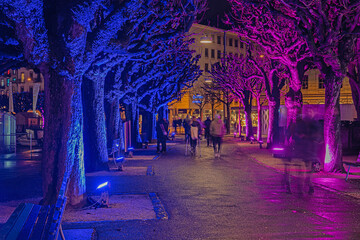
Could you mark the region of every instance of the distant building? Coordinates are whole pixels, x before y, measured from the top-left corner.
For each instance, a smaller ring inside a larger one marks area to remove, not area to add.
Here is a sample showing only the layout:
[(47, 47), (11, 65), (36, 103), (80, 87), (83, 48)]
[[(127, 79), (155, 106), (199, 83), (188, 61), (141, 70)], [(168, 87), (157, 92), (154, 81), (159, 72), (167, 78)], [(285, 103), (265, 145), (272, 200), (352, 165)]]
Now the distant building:
[(44, 91), (44, 79), (41, 73), (35, 73), (33, 69), (30, 69), (22, 67), (23, 68), (13, 70), (11, 69), (5, 72), (1, 75), (0, 76), (0, 95), (9, 95), (9, 90), (10, 82), (12, 83), (13, 93), (29, 92), (33, 93), (33, 87), (35, 83), (40, 83), (40, 91)]

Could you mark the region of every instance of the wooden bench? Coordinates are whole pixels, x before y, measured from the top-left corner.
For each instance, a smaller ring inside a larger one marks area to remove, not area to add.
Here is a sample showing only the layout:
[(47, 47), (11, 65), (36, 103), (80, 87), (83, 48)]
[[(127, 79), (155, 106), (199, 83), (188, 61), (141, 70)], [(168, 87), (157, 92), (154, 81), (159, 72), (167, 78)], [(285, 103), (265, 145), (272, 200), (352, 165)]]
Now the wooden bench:
[(358, 157), (356, 161), (357, 162), (351, 162), (343, 161), (343, 165), (344, 164), (348, 166), (348, 168), (345, 180), (347, 181), (348, 180), (349, 172), (351, 167), (360, 167), (360, 152), (358, 156)]
[(261, 140), (257, 141), (254, 137), (251, 137), (250, 140), (251, 142), (249, 143), (253, 144), (254, 142), (259, 144), (259, 148), (262, 149), (262, 147), (263, 141)]
[(67, 185), (67, 178), (64, 178), (58, 197), (57, 201), (55, 205), (40, 205), (29, 203), (23, 203), (18, 206), (4, 225), (0, 228), (0, 240), (13, 240), (17, 239), (22, 240), (28, 239), (37, 240), (44, 239), (48, 240), (57, 239), (59, 232), (62, 239), (65, 240), (61, 225), (61, 221), (65, 207), (67, 198), (65, 196)]

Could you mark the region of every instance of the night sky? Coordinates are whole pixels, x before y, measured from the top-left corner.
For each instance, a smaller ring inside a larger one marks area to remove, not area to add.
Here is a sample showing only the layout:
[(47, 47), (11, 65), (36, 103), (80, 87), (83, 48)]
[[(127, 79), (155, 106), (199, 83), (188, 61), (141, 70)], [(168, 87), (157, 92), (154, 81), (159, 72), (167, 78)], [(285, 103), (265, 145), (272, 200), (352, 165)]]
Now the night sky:
[(226, 12), (228, 12), (230, 8), (229, 4), (227, 0), (207, 0), (208, 4), (207, 9), (199, 23), (206, 25), (209, 25), (214, 27), (225, 28), (229, 28), (229, 26), (226, 26), (223, 22), (224, 17)]

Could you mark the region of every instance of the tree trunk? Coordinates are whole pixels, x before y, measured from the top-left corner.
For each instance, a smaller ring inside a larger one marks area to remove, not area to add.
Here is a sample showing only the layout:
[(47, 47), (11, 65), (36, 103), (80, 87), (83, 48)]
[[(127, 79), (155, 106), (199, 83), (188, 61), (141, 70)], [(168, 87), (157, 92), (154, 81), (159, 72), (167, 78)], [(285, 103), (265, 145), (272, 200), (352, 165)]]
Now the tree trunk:
[(249, 139), (253, 138), (253, 129), (251, 113), (252, 111), (252, 94), (248, 90), (244, 91), (244, 97), (242, 100), (242, 102), (244, 106), (245, 119), (246, 129), (246, 140), (251, 140)]
[(226, 105), (227, 118), (226, 125), (227, 134), (230, 134), (230, 104), (232, 103), (227, 102)]
[(335, 74), (326, 74), (325, 91), (325, 102), (324, 125), (324, 129), (325, 153), (324, 170), (327, 172), (336, 172), (343, 171), (342, 160), (342, 152), (341, 133), (340, 122), (341, 124), (340, 111), (340, 91), (341, 87), (342, 77), (336, 77)]
[(216, 104), (211, 104), (212, 118), (211, 120), (214, 120), (215, 115), (214, 110), (214, 105)]
[(269, 124), (268, 133), (267, 144), (267, 148), (271, 148), (273, 145), (278, 143), (279, 138), (278, 134), (279, 116), (280, 98), (274, 98), (274, 100), (269, 100)]
[(239, 137), (241, 137), (242, 128), (241, 121), (241, 112), (240, 110), (242, 106), (241, 105), (241, 99), (239, 99), (239, 104), (238, 119), (239, 119), (238, 126)]
[(82, 85), (84, 117), (84, 156), (86, 160), (85, 163), (86, 171), (90, 172), (98, 170), (106, 169), (108, 160), (107, 139), (105, 125), (104, 96), (104, 81), (98, 78), (94, 79), (90, 79), (84, 76)]
[(138, 105), (134, 100), (131, 105), (131, 144), (130, 148), (131, 147), (137, 148), (141, 144), (139, 132), (139, 110)]
[(356, 109), (357, 115), (357, 120), (360, 121), (360, 75), (358, 71), (360, 70), (360, 63), (351, 63), (353, 64), (349, 64), (348, 73), (349, 71), (348, 78), (349, 76), (349, 81), (352, 93), (352, 97), (355, 109)]
[(292, 89), (290, 88), (288, 92), (285, 97), (285, 104), (287, 108), (287, 120), (286, 131), (285, 142), (287, 145), (290, 144), (293, 138), (294, 131), (296, 124), (298, 118), (299, 120), (302, 107), (302, 94), (300, 90), (296, 92)]
[(107, 137), (107, 144), (108, 148), (111, 148), (114, 140), (119, 138), (120, 136), (120, 121), (121, 121), (119, 105), (119, 99), (113, 99), (111, 102), (105, 101), (106, 129), (107, 129), (106, 133)]
[(69, 183), (67, 189), (68, 203), (71, 205), (76, 205), (83, 202), (86, 197), (86, 192), (83, 149), (83, 118), (81, 94), (81, 79), (70, 79), (59, 74), (62, 69), (50, 69), (41, 69), (45, 82), (45, 127), (42, 168), (42, 173), (44, 200), (44, 204), (51, 204), (55, 203), (63, 180), (63, 176), (70, 176)]
[(257, 135), (257, 140), (260, 141), (262, 140), (262, 119), (261, 108), (261, 104), (260, 100), (261, 102), (260, 96), (258, 96), (256, 97), (257, 107), (258, 118)]

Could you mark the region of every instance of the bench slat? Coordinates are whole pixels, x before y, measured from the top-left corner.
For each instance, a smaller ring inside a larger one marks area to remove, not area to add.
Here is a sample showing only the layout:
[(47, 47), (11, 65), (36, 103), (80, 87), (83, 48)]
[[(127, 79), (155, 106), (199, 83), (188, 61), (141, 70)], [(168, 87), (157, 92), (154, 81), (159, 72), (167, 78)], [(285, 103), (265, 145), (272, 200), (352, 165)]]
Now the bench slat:
[[(52, 218), (53, 220), (50, 227), (48, 231), (49, 236), (45, 238), (48, 239), (56, 239), (57, 235), (58, 235), (59, 227), (61, 223), (62, 216), (65, 209), (66, 199), (67, 198), (62, 198), (64, 199), (58, 199), (58, 201), (57, 205), (59, 204), (60, 206), (55, 208), (54, 216)], [(60, 200), (62, 200), (61, 202), (60, 204)]]
[(38, 217), (39, 212), (41, 208), (41, 206), (39, 205), (34, 205), (24, 226), (20, 232), (18, 238), (16, 238), (20, 240), (24, 239), (28, 239), (33, 229), (35, 223)]
[(50, 211), (50, 206), (48, 205), (41, 207), (38, 219), (34, 227), (34, 229), (30, 238), (32, 240), (37, 240), (42, 238), (43, 232), (48, 215)]
[(48, 216), (44, 225), (44, 229), (43, 232), (41, 239), (47, 239), (48, 235), (48, 231), (51, 225), (52, 221), (52, 217), (54, 213), (55, 209), (55, 205), (51, 205), (50, 208), (50, 210)]
[(9, 218), (7, 222), (1, 227), (0, 232), (0, 239), (5, 239), (9, 232), (12, 228), (14, 224), (18, 218), (20, 214), (24, 208), (25, 207), (25, 203), (21, 203), (15, 210)]
[(23, 227), (34, 205), (34, 204), (29, 203), (25, 203), (25, 206), (14, 224), (6, 239), (12, 240), (17, 239), (18, 235), (19, 235), (20, 231)]

